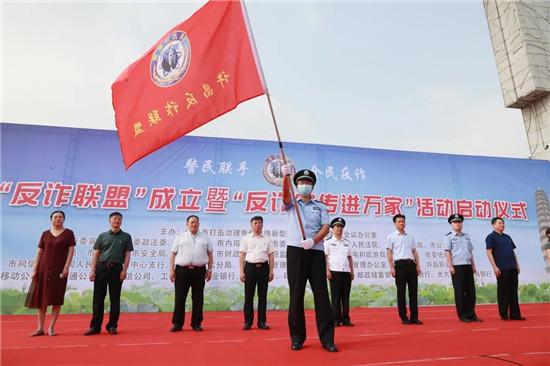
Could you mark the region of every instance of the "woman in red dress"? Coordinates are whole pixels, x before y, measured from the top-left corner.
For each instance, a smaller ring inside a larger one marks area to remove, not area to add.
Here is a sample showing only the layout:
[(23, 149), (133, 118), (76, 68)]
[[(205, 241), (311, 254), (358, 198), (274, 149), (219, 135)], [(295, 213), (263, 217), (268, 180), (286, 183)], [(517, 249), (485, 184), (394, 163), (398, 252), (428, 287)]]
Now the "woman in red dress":
[(64, 301), (64, 297), (69, 273), (69, 267), (74, 254), (75, 243), (75, 237), (73, 231), (64, 227), (65, 215), (63, 211), (54, 211), (50, 217), (53, 226), (51, 230), (43, 231), (38, 247), (31, 276), (32, 281), (28, 296), (26, 300), (25, 306), (29, 308), (38, 308), (38, 329), (29, 335), (32, 337), (46, 334), (44, 330), (44, 325), (47, 307), (52, 304), (52, 314), (49, 329), (47, 334), (51, 336), (57, 335), (55, 332), (54, 327)]

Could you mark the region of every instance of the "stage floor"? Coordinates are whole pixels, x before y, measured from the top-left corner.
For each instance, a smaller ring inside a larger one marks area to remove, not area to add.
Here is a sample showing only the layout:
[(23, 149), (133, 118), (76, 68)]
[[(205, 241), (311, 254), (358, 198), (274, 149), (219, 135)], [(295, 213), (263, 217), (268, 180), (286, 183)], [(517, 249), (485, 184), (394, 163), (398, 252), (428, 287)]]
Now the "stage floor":
[(335, 365), (340, 366), (401, 365), (550, 365), (550, 304), (521, 304), (522, 315), (527, 317), (527, 321), (501, 321), (495, 305), (477, 305), (476, 310), (483, 323), (460, 323), (452, 306), (437, 306), (421, 307), (419, 313), (424, 325), (401, 325), (396, 308), (355, 308), (351, 310), (351, 317), (355, 327), (337, 327), (335, 341), (340, 350), (338, 353), (330, 353), (322, 349), (317, 336), (313, 310), (306, 313), (308, 338), (301, 351), (291, 351), (286, 311), (269, 311), (267, 317), (270, 330), (260, 330), (255, 327), (248, 331), (242, 331), (243, 319), (242, 312), (210, 312), (204, 314), (203, 332), (194, 332), (187, 323), (182, 332), (170, 333), (171, 313), (123, 313), (120, 318), (118, 335), (110, 335), (103, 330), (99, 335), (83, 336), (89, 325), (90, 315), (61, 315), (56, 326), (57, 336), (28, 337), (36, 328), (36, 315), (1, 316), (1, 365), (50, 365), (54, 366), (67, 365), (216, 365)]

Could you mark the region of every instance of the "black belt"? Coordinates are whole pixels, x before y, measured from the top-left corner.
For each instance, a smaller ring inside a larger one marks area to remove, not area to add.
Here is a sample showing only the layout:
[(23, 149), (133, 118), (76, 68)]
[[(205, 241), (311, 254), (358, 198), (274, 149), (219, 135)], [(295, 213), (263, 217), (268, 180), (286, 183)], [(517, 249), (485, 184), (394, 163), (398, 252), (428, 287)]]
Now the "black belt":
[(177, 265), (177, 267), (179, 267), (193, 270), (194, 269), (200, 269), (205, 267), (205, 265), (197, 266), (190, 265), (188, 266), (183, 266)]
[(257, 268), (261, 268), (263, 266), (268, 264), (267, 260), (266, 262), (256, 263), (246, 262), (247, 265), (251, 265), (256, 267)]
[(109, 262), (99, 262), (98, 265), (99, 266), (108, 268), (115, 267), (115, 266), (122, 265), (121, 263)]
[(396, 260), (395, 263), (414, 263), (414, 260), (410, 259), (403, 259), (399, 260)]

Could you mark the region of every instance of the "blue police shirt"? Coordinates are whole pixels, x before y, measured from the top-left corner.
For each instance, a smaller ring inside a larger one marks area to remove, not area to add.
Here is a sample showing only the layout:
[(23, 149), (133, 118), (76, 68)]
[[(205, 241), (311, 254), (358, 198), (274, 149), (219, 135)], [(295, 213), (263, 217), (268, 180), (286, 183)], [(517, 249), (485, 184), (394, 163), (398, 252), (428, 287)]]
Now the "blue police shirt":
[(500, 270), (517, 269), (517, 264), (514, 253), (514, 250), (516, 247), (511, 237), (504, 233), (500, 234), (494, 231), (488, 235), (485, 241), (487, 249), (492, 249), (492, 252), (496, 265)]
[[(304, 230), (307, 238), (313, 238), (320, 230), (323, 224), (329, 224), (329, 220), (328, 211), (325, 204), (319, 201), (311, 199), (307, 202), (303, 202), (300, 198), (297, 201), (300, 211), (301, 218)], [(285, 209), (288, 219), (288, 226), (287, 246), (301, 247), (302, 235), (296, 214), (293, 200), (291, 200), (289, 204), (285, 204)], [(317, 242), (311, 249), (324, 251), (323, 239)]]
[(471, 265), (471, 261), (473, 246), (469, 237), (466, 233), (463, 232), (459, 234), (453, 230), (446, 235), (444, 239), (444, 249), (451, 252), (451, 260), (453, 265)]

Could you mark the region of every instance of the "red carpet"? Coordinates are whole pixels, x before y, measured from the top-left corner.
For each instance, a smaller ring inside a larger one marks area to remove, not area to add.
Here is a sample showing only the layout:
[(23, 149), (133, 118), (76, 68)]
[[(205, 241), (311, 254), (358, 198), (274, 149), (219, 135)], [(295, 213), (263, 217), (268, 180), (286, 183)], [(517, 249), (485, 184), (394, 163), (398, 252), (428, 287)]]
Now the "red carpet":
[(241, 312), (206, 312), (202, 332), (194, 332), (186, 325), (183, 332), (169, 333), (171, 314), (159, 313), (120, 314), (119, 335), (109, 335), (104, 331), (99, 335), (84, 337), (82, 333), (88, 329), (90, 315), (61, 315), (56, 326), (57, 337), (28, 337), (36, 328), (36, 316), (1, 316), (1, 365), (133, 365), (320, 365), (355, 366), (366, 365), (550, 365), (550, 304), (521, 304), (522, 314), (528, 321), (500, 321), (496, 305), (479, 305), (475, 310), (484, 323), (459, 323), (453, 306), (420, 307), (420, 318), (425, 325), (401, 325), (395, 308), (356, 308), (351, 310), (351, 317), (356, 326), (336, 328), (336, 343), (341, 352), (331, 354), (322, 349), (317, 337), (313, 311), (307, 312), (308, 338), (301, 351), (290, 351), (286, 312), (268, 311), (268, 320), (271, 330), (242, 330), (243, 317)]

